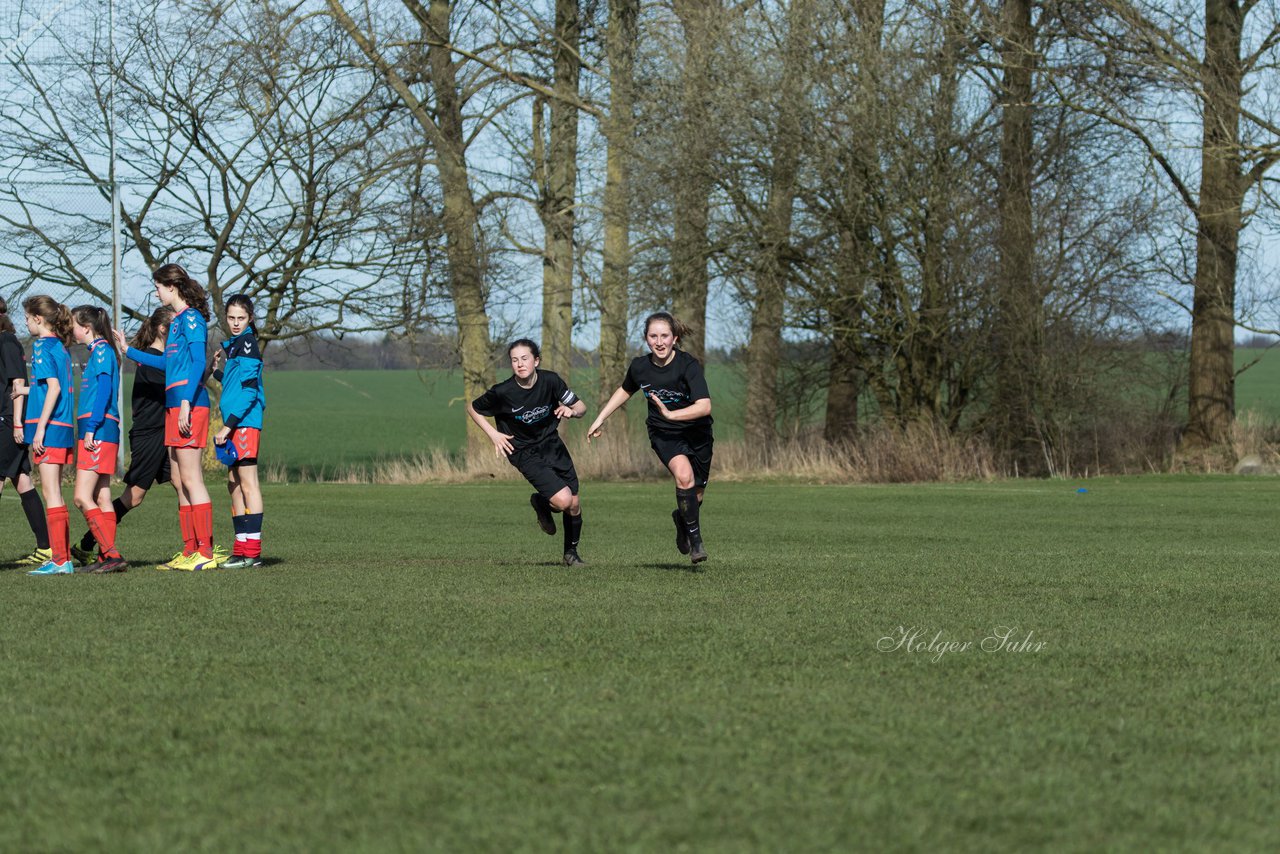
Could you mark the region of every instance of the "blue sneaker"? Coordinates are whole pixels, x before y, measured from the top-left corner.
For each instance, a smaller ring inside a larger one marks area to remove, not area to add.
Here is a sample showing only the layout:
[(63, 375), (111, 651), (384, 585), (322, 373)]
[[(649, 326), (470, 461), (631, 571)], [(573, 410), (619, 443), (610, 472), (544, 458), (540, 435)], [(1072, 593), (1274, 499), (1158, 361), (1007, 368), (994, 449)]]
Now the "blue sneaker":
[(74, 574), (75, 570), (74, 564), (69, 560), (61, 564), (50, 561), (39, 568), (28, 572), (28, 575), (37, 576), (41, 576), (67, 574)]

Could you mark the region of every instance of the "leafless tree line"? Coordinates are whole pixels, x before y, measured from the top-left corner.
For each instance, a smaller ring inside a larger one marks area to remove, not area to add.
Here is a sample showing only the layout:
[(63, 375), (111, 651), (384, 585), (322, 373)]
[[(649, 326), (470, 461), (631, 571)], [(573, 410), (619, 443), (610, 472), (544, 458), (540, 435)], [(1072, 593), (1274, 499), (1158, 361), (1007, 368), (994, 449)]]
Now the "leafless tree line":
[[(301, 3), (120, 0), (121, 52), (106, 64), (100, 42), (65, 44), (79, 72), (51, 79), (20, 53), (10, 63), (26, 79), (30, 102), (6, 104), (0, 161), (17, 170), (103, 179), (106, 116), (115, 111), (128, 250), (146, 265), (200, 258), (218, 309), (224, 294), (246, 290), (260, 300), (266, 341), (339, 331), (453, 332), (468, 396), (494, 381), (494, 330), (507, 302), (540, 298), (545, 363), (567, 371), (575, 327), (597, 346), (602, 395), (613, 389), (633, 348), (637, 317), (667, 306), (692, 327), (684, 348), (703, 356), (708, 326), (744, 347), (747, 444), (766, 456), (786, 431), (778, 412), (798, 393), (821, 399), (823, 435), (832, 442), (855, 441), (864, 425), (930, 423), (986, 435), (1021, 472), (1061, 468), (1079, 437), (1123, 411), (1156, 413), (1200, 448), (1225, 444), (1234, 418), (1234, 330), (1265, 323), (1266, 288), (1248, 276), (1248, 240), (1274, 220), (1271, 168), (1280, 152), (1280, 123), (1272, 109), (1280, 20), (1278, 0), (662, 0), (305, 0)], [(29, 247), (28, 282), (61, 270), (66, 283), (101, 298), (101, 283), (78, 275), (37, 213), (5, 217), (6, 238)], [(1186, 352), (1152, 345), (1189, 328)]]

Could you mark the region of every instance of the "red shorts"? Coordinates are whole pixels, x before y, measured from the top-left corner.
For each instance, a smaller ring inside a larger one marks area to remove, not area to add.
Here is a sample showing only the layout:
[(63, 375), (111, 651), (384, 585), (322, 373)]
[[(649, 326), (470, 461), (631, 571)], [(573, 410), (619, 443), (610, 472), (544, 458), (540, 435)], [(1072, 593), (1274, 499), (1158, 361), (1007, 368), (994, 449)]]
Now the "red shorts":
[(97, 450), (91, 452), (86, 448), (83, 440), (77, 440), (77, 470), (83, 470), (96, 472), (101, 475), (110, 475), (115, 473), (119, 447), (118, 443), (99, 442)]
[(237, 450), (237, 460), (256, 459), (259, 453), (260, 437), (261, 432), (259, 428), (240, 427), (232, 431), (227, 441), (233, 442)]
[(37, 465), (44, 464), (51, 464), (66, 465), (72, 462), (73, 458), (73, 453), (71, 448), (56, 448), (46, 446), (43, 454), (33, 454), (33, 463)]
[(166, 447), (190, 448), (203, 448), (207, 446), (210, 417), (210, 411), (208, 407), (192, 407), (191, 412), (191, 436), (182, 436), (178, 428), (178, 423), (180, 407), (173, 407), (166, 410), (165, 440)]

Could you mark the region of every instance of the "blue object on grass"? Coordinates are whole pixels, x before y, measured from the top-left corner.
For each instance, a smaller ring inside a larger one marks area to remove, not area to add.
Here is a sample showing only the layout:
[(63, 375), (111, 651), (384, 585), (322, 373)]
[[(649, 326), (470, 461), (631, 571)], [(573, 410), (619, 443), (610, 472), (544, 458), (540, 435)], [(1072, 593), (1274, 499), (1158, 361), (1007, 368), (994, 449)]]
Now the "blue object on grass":
[(1076, 490), (1077, 493), (1087, 493), (1089, 489), (1082, 487)]

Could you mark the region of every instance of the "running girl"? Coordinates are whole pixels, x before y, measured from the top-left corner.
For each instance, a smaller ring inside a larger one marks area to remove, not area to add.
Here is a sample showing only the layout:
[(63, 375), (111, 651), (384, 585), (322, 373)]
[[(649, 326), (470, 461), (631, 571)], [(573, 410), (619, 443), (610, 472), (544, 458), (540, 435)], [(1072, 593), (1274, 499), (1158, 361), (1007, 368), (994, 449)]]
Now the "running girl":
[(28, 396), (24, 422), (24, 438), (34, 454), (33, 461), (38, 467), (46, 508), (46, 516), (52, 555), (50, 560), (28, 574), (38, 576), (69, 574), (75, 572), (69, 549), (68, 511), (61, 490), (62, 467), (72, 461), (75, 438), (71, 362), (67, 347), (72, 333), (72, 319), (68, 308), (47, 296), (33, 296), (23, 302), (28, 330), (35, 339), (31, 355), (33, 384), (25, 390)]
[(85, 568), (92, 573), (126, 572), (128, 565), (115, 546), (117, 520), (110, 494), (111, 475), (115, 473), (121, 435), (118, 396), (120, 379), (119, 356), (110, 342), (111, 326), (107, 312), (101, 306), (81, 305), (71, 311), (75, 341), (90, 348), (83, 372), (76, 419), (79, 438), (74, 498), (98, 544), (98, 560), (92, 564), (82, 558)]
[[(578, 479), (572, 460), (557, 431), (560, 419), (583, 417), (586, 407), (556, 373), (539, 370), (540, 352), (538, 345), (530, 339), (519, 339), (510, 344), (508, 350), (513, 376), (491, 388), (467, 406), (467, 413), (492, 441), (498, 454), (507, 458), (537, 490), (530, 498), (540, 528), (550, 536), (557, 531), (551, 511), (563, 513), (563, 562), (569, 566), (585, 565), (577, 552), (582, 526)], [(498, 425), (496, 430), (483, 416), (492, 416)]]
[[(164, 570), (196, 571), (216, 568), (218, 561), (212, 550), (212, 505), (203, 479), (202, 452), (208, 441), (209, 418), (209, 397), (204, 385), (205, 355), (209, 312), (207, 293), (179, 264), (165, 264), (153, 273), (156, 295), (161, 304), (173, 309), (175, 315), (170, 325), (163, 357), (129, 346), (125, 353), (135, 362), (164, 370), (166, 403), (165, 441), (179, 501), (179, 519), (184, 543), (183, 554), (156, 568)], [(126, 343), (122, 332), (115, 330), (114, 334), (118, 348), (125, 349)]]
[[(139, 365), (135, 373), (131, 398), (131, 415), (128, 442), (130, 450), (130, 465), (123, 477), (125, 489), (111, 504), (118, 524), (130, 510), (140, 505), (153, 484), (170, 482), (171, 470), (164, 442), (165, 408), (165, 386), (163, 370), (147, 365)], [(173, 314), (173, 309), (162, 306), (154, 311), (134, 337), (131, 346), (163, 356), (165, 341)], [(78, 547), (72, 546), (73, 559), (87, 564), (92, 558), (97, 540), (90, 529), (83, 536)]]
[(689, 554), (694, 565), (708, 558), (701, 536), (699, 512), (711, 468), (713, 439), (710, 395), (702, 366), (696, 359), (676, 347), (684, 328), (668, 312), (657, 312), (645, 320), (645, 340), (651, 352), (632, 361), (622, 384), (603, 407), (588, 431), (588, 440), (599, 437), (606, 419), (638, 391), (644, 392), (648, 405), (647, 426), (652, 448), (674, 477), (676, 489), (676, 510), (671, 514), (676, 527), (676, 545), (681, 554)]
[[(215, 376), (223, 385), (220, 403), (224, 425), (213, 438), (217, 445), (225, 445), (229, 440), (235, 448), (236, 460), (228, 469), (228, 489), (231, 496), (235, 543), (231, 558), (223, 565), (229, 569), (261, 566), (261, 536), (264, 511), (258, 476), (257, 460), (265, 406), (262, 354), (256, 339), (252, 300), (245, 294), (236, 294), (226, 301), (225, 321), (232, 337), (222, 343), (215, 357)], [(225, 355), (225, 371), (217, 366)]]
[(19, 565), (41, 566), (51, 560), (52, 553), (49, 547), (48, 530), (44, 506), (30, 476), (31, 464), (24, 441), (23, 414), (27, 374), (23, 349), (15, 333), (15, 328), (8, 315), (6, 302), (0, 297), (0, 382), (4, 383), (0, 395), (0, 489), (5, 479), (12, 482), (17, 489), (23, 510), (36, 541), (35, 548), (31, 554), (17, 561)]

